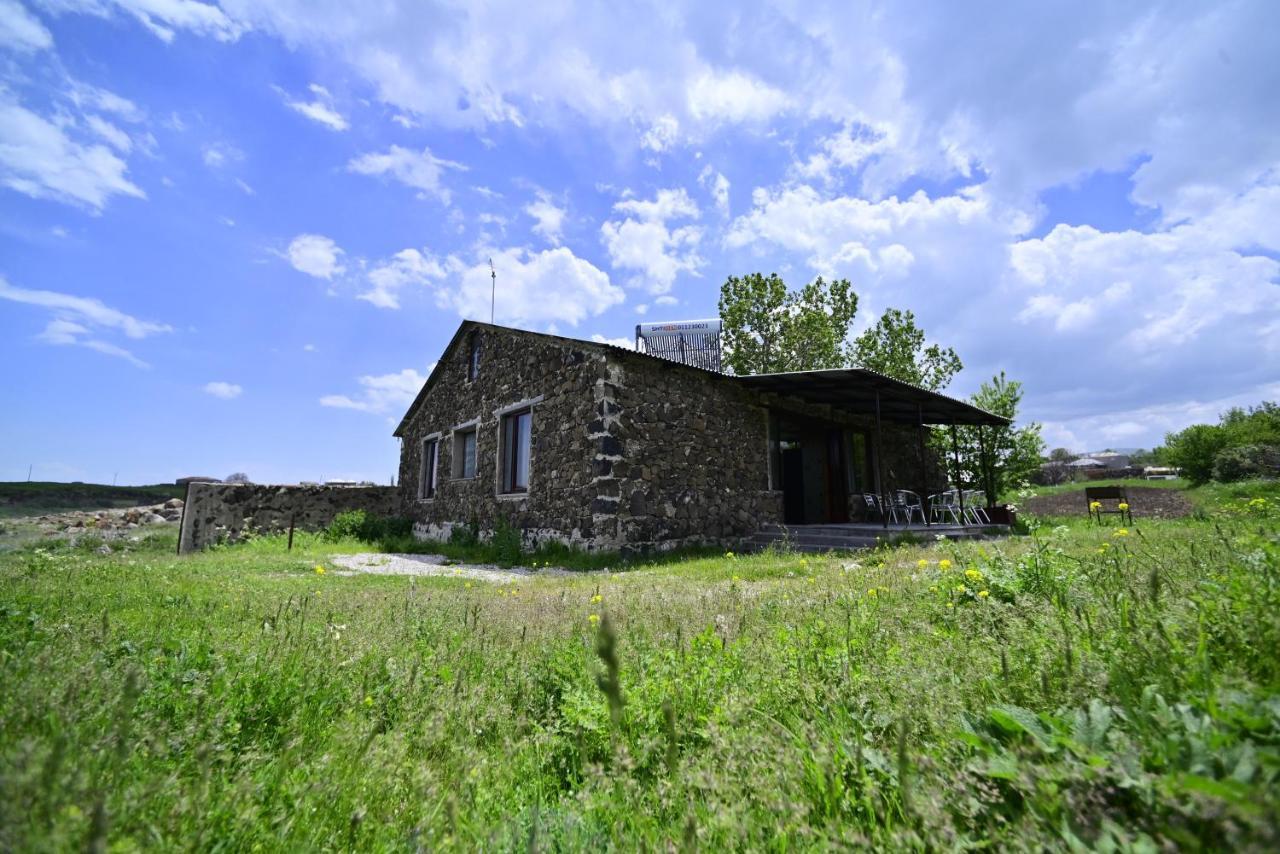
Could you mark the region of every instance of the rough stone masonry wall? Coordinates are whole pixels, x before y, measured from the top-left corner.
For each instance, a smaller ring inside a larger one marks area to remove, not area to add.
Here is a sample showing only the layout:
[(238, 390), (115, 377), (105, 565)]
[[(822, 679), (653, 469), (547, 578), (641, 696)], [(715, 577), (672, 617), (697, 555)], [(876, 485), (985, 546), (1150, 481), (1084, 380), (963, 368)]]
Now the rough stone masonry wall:
[(298, 530), (320, 530), (329, 524), (338, 513), (361, 508), (373, 515), (396, 516), (401, 514), (400, 491), (394, 487), (342, 487), (191, 483), (183, 509), (179, 546), (179, 553), (195, 551), (222, 540), (234, 541), (250, 530), (256, 533), (288, 529), (292, 520)]
[[(455, 526), (475, 524), (482, 536), (490, 536), (501, 519), (520, 530), (528, 548), (548, 539), (589, 548), (617, 548), (613, 530), (596, 528), (592, 505), (593, 460), (598, 450), (593, 424), (605, 415), (600, 383), (608, 376), (605, 355), (596, 348), (577, 348), (570, 342), (505, 330), (481, 328), (481, 361), (476, 379), (467, 380), (468, 341), (464, 338), (439, 366), (440, 374), (403, 432), (400, 478), (407, 514), (415, 521), (415, 534), (426, 539), (447, 539)], [(532, 409), (529, 492), (519, 495), (500, 495), (498, 460), (501, 410), (527, 400), (537, 400)], [(470, 479), (453, 479), (453, 427), (477, 421), (477, 477)], [(430, 500), (419, 499), (423, 439), (438, 433), (440, 437), (436, 496)]]
[(781, 519), (781, 493), (768, 491), (767, 413), (755, 396), (719, 377), (638, 355), (609, 353), (609, 375), (598, 387), (597, 394), (605, 416), (597, 426), (599, 446), (596, 454), (594, 516), (596, 529), (613, 531), (613, 538), (629, 550), (664, 549), (693, 544), (732, 544)]

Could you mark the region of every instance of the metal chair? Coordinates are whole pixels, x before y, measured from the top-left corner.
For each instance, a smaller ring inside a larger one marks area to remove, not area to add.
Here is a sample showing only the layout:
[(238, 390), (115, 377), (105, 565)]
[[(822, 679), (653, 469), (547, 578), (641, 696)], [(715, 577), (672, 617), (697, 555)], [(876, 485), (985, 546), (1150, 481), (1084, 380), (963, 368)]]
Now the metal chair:
[(931, 517), (934, 522), (944, 522), (949, 515), (955, 524), (963, 524), (958, 504), (958, 498), (956, 490), (949, 490), (929, 496), (929, 506)]
[(978, 498), (984, 494), (979, 490), (964, 490), (965, 504), (965, 515), (973, 524), (986, 525), (991, 524), (991, 520), (981, 503), (985, 498)]
[(863, 493), (862, 496), (864, 502), (865, 510), (868, 515), (875, 514), (877, 521), (883, 521), (884, 517), (884, 513), (880, 497), (873, 493)]
[(924, 508), (918, 494), (908, 490), (896, 490), (891, 509), (891, 515), (895, 522), (900, 511), (905, 517), (906, 524), (910, 525), (913, 515), (918, 514), (923, 525), (926, 521)]

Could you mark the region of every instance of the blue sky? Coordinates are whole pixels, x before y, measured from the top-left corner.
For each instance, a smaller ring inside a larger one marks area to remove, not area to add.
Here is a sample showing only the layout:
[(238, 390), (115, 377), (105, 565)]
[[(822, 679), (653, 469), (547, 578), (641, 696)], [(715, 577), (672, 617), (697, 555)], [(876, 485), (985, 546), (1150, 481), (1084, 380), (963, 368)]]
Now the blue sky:
[(859, 330), (890, 306), (912, 309), (932, 339), (958, 350), (967, 368), (948, 391), (963, 397), (1000, 369), (1026, 383), (1025, 416), (1044, 423), (1047, 442), (1076, 449), (1143, 446), (1227, 406), (1280, 398), (1280, 8), (1273, 3), (1055, 4), (957, 11), (952, 4), (694, 4), (465, 4), (137, 0), (0, 0), (0, 477), (135, 483), (244, 470), (257, 481), (392, 477), (399, 452), (390, 432), (462, 317), (488, 318), (490, 256), (498, 268), (497, 322), (585, 338), (628, 339), (637, 321), (711, 317), (726, 275), (775, 270), (796, 287), (817, 275), (850, 277), (860, 294)]

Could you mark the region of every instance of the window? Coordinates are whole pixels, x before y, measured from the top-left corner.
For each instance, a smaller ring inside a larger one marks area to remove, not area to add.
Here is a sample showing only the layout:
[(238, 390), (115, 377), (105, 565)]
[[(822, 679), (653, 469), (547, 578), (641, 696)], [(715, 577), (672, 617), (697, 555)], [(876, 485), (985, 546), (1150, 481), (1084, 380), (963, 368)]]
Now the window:
[(500, 472), (501, 480), (501, 492), (506, 493), (518, 493), (527, 492), (529, 480), (531, 433), (531, 408), (526, 408), (503, 415), (501, 422), (501, 446), (502, 452)]
[(476, 474), (476, 444), (477, 434), (475, 426), (453, 432), (452, 460), (452, 477), (460, 479), (467, 479), (474, 478)]
[(481, 352), (481, 339), (478, 333), (474, 332), (470, 335), (467, 374), (468, 381), (473, 381), (478, 377)]
[(437, 482), (437, 468), (439, 444), (438, 438), (432, 438), (423, 441), (422, 452), (421, 469), (419, 483), (419, 499), (431, 499), (435, 497)]

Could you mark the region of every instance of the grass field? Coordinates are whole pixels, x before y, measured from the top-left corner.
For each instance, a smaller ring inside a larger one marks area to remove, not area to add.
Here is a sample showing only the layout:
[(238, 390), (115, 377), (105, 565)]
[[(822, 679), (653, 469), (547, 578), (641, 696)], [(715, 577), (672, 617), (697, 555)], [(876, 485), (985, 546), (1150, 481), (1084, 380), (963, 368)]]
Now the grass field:
[(104, 556), (91, 541), (0, 556), (0, 850), (141, 849), (311, 850), (601, 848), (796, 850), (868, 844), (885, 849), (1015, 848), (1275, 850), (1280, 844), (1280, 542), (1280, 494), (1274, 485), (1250, 484), (1197, 494), (1201, 514), (1119, 528), (1044, 519), (1029, 537), (969, 544), (942, 543), (842, 557), (726, 554), (499, 586), (453, 578), (340, 577), (326, 557), (369, 547), (306, 536), (291, 554), (274, 537), (178, 559), (170, 533)]

